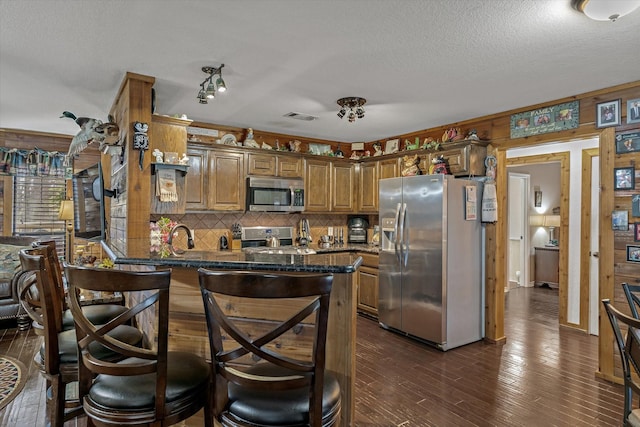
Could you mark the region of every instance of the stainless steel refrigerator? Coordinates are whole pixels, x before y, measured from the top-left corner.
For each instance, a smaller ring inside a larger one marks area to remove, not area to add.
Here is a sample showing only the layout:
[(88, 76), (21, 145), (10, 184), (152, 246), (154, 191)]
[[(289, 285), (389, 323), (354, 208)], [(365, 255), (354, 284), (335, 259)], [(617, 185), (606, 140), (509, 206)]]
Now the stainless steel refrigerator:
[(379, 321), (381, 326), (425, 341), (445, 350), (480, 340), (483, 336), (482, 314), (483, 296), (482, 228), (480, 218), (482, 184), (478, 181), (455, 178), (449, 175), (423, 175), (385, 179), (379, 181), (379, 218), (381, 230), (379, 265)]

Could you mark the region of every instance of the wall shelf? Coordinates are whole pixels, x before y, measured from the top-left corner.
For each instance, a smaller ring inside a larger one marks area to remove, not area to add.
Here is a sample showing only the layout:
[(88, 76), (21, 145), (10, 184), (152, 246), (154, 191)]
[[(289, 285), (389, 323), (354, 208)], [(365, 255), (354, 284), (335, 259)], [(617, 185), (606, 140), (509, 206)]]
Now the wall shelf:
[(179, 171), (182, 175), (183, 176), (187, 174), (189, 165), (184, 165), (165, 163), (151, 163), (151, 172), (154, 176), (155, 174), (157, 169), (173, 169)]

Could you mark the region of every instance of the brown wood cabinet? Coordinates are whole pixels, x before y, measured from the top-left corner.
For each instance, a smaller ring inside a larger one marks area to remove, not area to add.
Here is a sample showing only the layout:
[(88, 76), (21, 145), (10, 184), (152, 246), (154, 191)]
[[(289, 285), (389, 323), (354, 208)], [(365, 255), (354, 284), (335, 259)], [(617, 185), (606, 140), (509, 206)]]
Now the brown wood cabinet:
[(331, 191), (331, 163), (322, 159), (315, 159), (307, 158), (305, 169), (305, 212), (330, 212), (332, 196)]
[(264, 153), (247, 153), (247, 173), (250, 175), (271, 176), (288, 177), (303, 177), (303, 166), (302, 158), (296, 155), (291, 155)]
[(392, 158), (378, 161), (379, 167), (379, 171), (380, 179), (397, 177), (400, 176), (400, 166), (401, 157), (396, 157)]
[(201, 147), (189, 147), (188, 152), (190, 168), (187, 177), (187, 195), (186, 206), (187, 210), (243, 211), (246, 205), (245, 196), (246, 192), (245, 183), (244, 153), (240, 151), (223, 150)]
[(535, 285), (540, 286), (545, 284), (552, 288), (558, 288), (559, 284), (559, 248), (555, 247), (536, 247), (534, 259), (535, 265)]
[(466, 176), (470, 175), (481, 176), (485, 174), (485, 169), (484, 162), (486, 155), (486, 142), (472, 141), (460, 141), (462, 142), (446, 143), (442, 145), (443, 149), (439, 151), (429, 152), (427, 156), (421, 158), (420, 168), (424, 174), (428, 173), (429, 167), (435, 157), (443, 156), (448, 167), (449, 172), (455, 176)]
[(358, 272), (358, 284), (357, 309), (362, 312), (377, 318), (378, 314), (378, 255), (369, 253), (358, 253), (363, 259), (363, 263)]
[(336, 161), (331, 163), (331, 183), (333, 196), (331, 199), (331, 211), (336, 212), (355, 213), (356, 209), (355, 204), (356, 178), (356, 165), (349, 162), (344, 162)]
[(379, 166), (379, 162), (368, 162), (366, 163), (362, 163), (356, 168), (358, 181), (357, 200), (358, 200), (357, 207), (358, 213), (378, 213), (378, 195)]

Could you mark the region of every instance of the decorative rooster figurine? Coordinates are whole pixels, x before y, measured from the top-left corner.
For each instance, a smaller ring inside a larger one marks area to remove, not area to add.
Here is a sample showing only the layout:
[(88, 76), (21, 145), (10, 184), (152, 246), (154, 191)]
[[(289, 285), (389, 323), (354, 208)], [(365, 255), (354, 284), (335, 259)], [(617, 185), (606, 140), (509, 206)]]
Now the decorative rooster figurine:
[(100, 143), (99, 150), (104, 153), (117, 154), (117, 152), (113, 152), (113, 148), (120, 146), (119, 128), (110, 115), (108, 123), (104, 123), (100, 120), (87, 117), (77, 117), (72, 113), (68, 111), (63, 111), (61, 118), (71, 118), (80, 126), (80, 130), (72, 139), (65, 161), (65, 165), (68, 165), (73, 157), (86, 149), (88, 145), (96, 141)]

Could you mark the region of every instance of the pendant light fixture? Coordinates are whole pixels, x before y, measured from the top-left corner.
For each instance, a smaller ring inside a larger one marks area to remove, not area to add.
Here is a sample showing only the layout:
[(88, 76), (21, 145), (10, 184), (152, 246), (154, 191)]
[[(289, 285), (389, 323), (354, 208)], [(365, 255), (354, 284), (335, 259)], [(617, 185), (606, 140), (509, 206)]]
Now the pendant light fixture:
[(366, 102), (366, 99), (358, 97), (346, 97), (337, 100), (337, 103), (341, 108), (337, 114), (341, 120), (346, 114), (349, 122), (354, 122), (356, 118), (360, 119), (364, 117), (365, 111), (363, 107)]
[[(221, 71), (224, 66), (222, 63), (219, 67), (207, 66), (202, 67), (202, 71), (208, 74), (208, 77), (201, 83), (197, 98), (200, 104), (208, 104), (208, 100), (215, 98), (216, 91), (221, 93), (226, 91), (226, 85), (222, 77), (222, 73)], [(218, 76), (214, 84), (214, 76)]]

